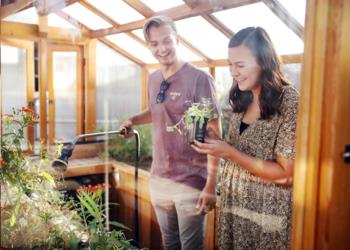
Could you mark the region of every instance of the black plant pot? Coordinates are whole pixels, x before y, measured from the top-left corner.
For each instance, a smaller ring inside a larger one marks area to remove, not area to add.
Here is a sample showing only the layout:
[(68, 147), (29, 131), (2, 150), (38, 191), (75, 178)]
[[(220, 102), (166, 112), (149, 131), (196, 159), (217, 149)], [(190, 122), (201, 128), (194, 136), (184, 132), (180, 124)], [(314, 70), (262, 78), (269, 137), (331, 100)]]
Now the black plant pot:
[[(195, 125), (194, 123), (189, 125), (188, 125), (187, 129), (188, 131), (187, 138), (189, 143), (193, 144), (195, 139), (196, 140), (200, 142), (204, 142), (205, 139), (207, 126), (208, 120), (207, 118), (204, 118), (204, 123), (202, 127), (201, 128), (200, 124), (198, 120)], [(194, 121), (194, 118), (193, 119)]]

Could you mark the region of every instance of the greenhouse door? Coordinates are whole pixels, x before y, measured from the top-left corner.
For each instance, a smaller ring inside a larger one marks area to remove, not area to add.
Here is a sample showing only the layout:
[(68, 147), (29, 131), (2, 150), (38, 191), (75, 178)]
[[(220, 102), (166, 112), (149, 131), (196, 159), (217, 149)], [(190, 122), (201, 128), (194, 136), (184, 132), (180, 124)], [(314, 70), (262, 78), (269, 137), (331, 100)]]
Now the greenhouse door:
[(83, 74), (82, 48), (78, 46), (64, 45), (50, 44), (48, 47), (48, 78), (49, 82), (48, 87), (48, 126), (49, 143), (51, 144), (57, 142), (69, 142), (73, 140), (75, 136), (82, 133), (83, 129), (83, 86), (82, 82)]

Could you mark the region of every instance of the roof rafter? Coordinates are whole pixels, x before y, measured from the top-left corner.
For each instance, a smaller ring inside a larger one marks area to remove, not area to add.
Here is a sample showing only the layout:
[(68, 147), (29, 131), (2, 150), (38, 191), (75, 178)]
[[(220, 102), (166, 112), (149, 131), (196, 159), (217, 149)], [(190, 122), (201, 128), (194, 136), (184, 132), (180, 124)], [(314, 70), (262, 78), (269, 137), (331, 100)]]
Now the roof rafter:
[[(191, 8), (186, 4), (178, 6), (159, 12), (155, 12), (154, 15), (165, 15), (170, 17), (174, 20), (178, 20), (199, 15), (212, 13), (221, 10), (233, 8), (237, 7), (251, 3), (255, 3), (261, 0), (238, 0), (234, 1), (230, 0), (219, 0), (215, 1), (209, 0), (199, 0), (195, 6)], [(142, 28), (146, 20), (140, 20), (121, 25), (122, 26), (104, 29), (93, 31), (92, 36), (95, 37), (99, 37), (107, 35), (129, 31), (136, 29)]]
[(55, 14), (56, 14), (71, 24), (75, 27), (79, 29), (81, 29), (87, 31), (91, 33), (91, 29), (88, 28), (88, 27), (81, 23), (71, 16), (62, 11), (56, 11)]
[[(214, 67), (224, 67), (228, 66), (228, 61), (225, 59), (216, 59), (209, 62), (201, 61), (191, 61), (191, 63), (199, 67), (209, 67), (207, 68)], [(288, 55), (284, 55), (280, 56), (281, 60), (283, 63), (284, 64), (288, 64), (301, 63), (303, 55), (301, 54), (292, 54)], [(155, 63), (156, 64), (148, 64), (147, 63), (146, 68), (150, 69), (159, 67), (159, 64)]]
[(99, 42), (100, 41), (112, 49), (116, 51), (124, 56), (135, 63), (142, 67), (146, 65), (144, 62), (135, 57), (131, 54), (118, 46), (107, 39), (105, 38), (98, 38)]
[(228, 38), (230, 39), (234, 34), (234, 32), (225, 25), (214, 16), (211, 14), (206, 14), (202, 15), (202, 17), (213, 26), (221, 32)]
[(33, 1), (34, 0), (18, 0), (14, 2), (6, 5), (5, 6), (1, 6), (0, 10), (0, 14), (1, 20), (9, 16), (26, 7), (32, 5)]
[[(154, 15), (156, 13), (146, 5), (139, 0), (124, 0), (125, 4), (126, 3), (137, 11), (141, 14), (147, 18), (148, 18)], [(184, 38), (179, 35), (179, 37), (181, 44), (182, 44), (204, 60), (208, 62), (212, 60), (208, 57), (208, 56), (193, 45)]]
[[(117, 27), (121, 25), (106, 15), (98, 9), (89, 3), (84, 0), (83, 0), (79, 3), (82, 5), (86, 8), (90, 10), (95, 14), (109, 23), (113, 26)], [(128, 36), (140, 43), (144, 46), (147, 47), (147, 45), (144, 41), (134, 34), (132, 32), (128, 31), (129, 32), (125, 32)]]
[[(105, 38), (98, 38), (98, 40), (117, 52), (121, 54), (127, 58), (140, 66), (144, 66), (146, 64), (145, 63), (132, 55), (112, 42)], [(58, 11), (55, 13), (69, 22), (76, 27), (78, 27), (91, 31), (88, 27), (78, 21), (62, 11)]]
[(285, 9), (279, 1), (275, 0), (262, 0), (265, 4), (279, 19), (289, 28), (298, 36), (303, 40), (304, 38), (304, 29), (302, 25)]

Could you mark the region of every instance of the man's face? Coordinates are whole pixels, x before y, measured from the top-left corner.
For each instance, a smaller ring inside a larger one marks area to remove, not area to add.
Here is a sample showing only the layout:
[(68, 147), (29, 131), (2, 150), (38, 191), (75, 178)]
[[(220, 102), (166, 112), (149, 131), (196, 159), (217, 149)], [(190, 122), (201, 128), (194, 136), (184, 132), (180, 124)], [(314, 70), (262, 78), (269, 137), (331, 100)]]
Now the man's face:
[(165, 65), (171, 65), (176, 61), (177, 57), (177, 52), (178, 38), (176, 34), (169, 25), (162, 25), (158, 27), (151, 27), (149, 30), (149, 40), (148, 42), (149, 48), (154, 57), (158, 60), (160, 64)]

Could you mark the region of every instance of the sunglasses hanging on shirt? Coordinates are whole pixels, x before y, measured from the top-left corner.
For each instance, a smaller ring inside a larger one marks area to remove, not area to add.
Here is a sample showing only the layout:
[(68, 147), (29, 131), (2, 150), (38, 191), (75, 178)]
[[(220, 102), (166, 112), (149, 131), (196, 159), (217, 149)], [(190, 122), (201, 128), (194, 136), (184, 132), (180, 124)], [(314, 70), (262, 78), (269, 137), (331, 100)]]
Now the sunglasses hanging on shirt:
[(169, 89), (170, 85), (170, 82), (168, 82), (165, 80), (163, 80), (160, 86), (160, 89), (158, 95), (157, 93), (156, 102), (158, 104), (163, 103), (166, 97), (166, 96), (165, 92)]

